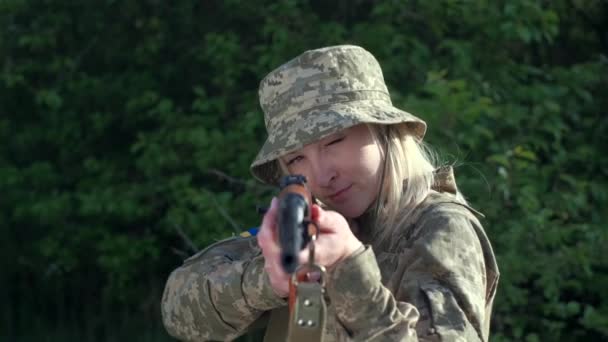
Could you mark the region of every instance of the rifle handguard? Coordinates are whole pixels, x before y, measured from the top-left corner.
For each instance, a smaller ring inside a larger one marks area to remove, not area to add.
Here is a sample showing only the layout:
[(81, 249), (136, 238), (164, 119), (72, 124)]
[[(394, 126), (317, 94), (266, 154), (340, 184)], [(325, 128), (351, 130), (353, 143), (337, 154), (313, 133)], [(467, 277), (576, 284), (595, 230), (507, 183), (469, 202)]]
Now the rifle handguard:
[(298, 256), (300, 251), (305, 248), (310, 241), (311, 235), (316, 233), (316, 227), (314, 233), (311, 227), (311, 216), (312, 196), (306, 186), (306, 177), (299, 175), (290, 175), (282, 178), (280, 185), (281, 190), (277, 200), (279, 200), (278, 225), (279, 244), (281, 249), (281, 263), (284, 270), (289, 274), (293, 274), (299, 265)]

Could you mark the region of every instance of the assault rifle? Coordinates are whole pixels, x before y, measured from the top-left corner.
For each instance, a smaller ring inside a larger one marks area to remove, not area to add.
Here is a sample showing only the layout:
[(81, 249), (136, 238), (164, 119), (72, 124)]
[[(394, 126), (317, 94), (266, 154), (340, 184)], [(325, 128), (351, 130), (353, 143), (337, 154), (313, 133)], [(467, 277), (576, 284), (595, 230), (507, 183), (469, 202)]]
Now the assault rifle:
[(300, 251), (306, 247), (310, 241), (312, 236), (316, 233), (316, 226), (311, 220), (311, 209), (313, 201), (313, 197), (306, 185), (306, 178), (302, 175), (287, 175), (282, 178), (280, 182), (280, 192), (278, 196), (278, 220), (277, 218), (279, 243), (281, 250), (281, 263), (284, 270), (289, 274), (293, 274), (299, 265), (298, 256)]
[[(306, 185), (306, 178), (301, 175), (289, 175), (283, 177), (280, 182), (280, 188), (277, 218), (279, 243), (281, 250), (281, 264), (286, 273), (291, 274), (291, 278), (289, 286), (289, 318), (287, 341), (322, 341), (326, 320), (326, 304), (324, 300), (325, 270), (323, 266), (314, 263), (316, 237), (318, 233), (318, 225), (311, 220), (311, 212), (313, 197)], [(309, 252), (309, 259), (307, 264), (299, 265), (298, 254), (308, 246)], [(311, 280), (308, 273), (301, 273), (301, 266), (305, 270), (318, 274), (318, 280)]]

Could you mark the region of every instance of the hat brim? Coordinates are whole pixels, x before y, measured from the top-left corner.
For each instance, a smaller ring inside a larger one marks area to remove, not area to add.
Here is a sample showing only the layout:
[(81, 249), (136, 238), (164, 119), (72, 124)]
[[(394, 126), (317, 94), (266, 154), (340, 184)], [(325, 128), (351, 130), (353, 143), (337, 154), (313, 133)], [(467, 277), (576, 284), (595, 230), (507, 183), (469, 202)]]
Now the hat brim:
[(280, 126), (273, 128), (250, 168), (254, 177), (267, 184), (276, 185), (282, 174), (276, 159), (344, 129), (363, 123), (374, 124), (406, 124), (409, 130), (417, 139), (422, 140), (426, 131), (426, 123), (419, 118), (405, 111), (399, 109), (383, 101), (375, 100), (360, 100), (355, 101), (322, 105), (297, 114), (290, 120), (283, 121)]

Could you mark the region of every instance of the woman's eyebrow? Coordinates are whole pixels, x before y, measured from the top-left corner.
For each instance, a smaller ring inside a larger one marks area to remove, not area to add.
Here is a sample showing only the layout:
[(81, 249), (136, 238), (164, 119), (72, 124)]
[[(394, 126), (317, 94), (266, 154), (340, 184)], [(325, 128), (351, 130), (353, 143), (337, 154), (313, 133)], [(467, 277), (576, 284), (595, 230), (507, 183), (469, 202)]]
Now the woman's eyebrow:
[(334, 133), (327, 137), (323, 139), (323, 142), (327, 142), (332, 141), (336, 139), (338, 139), (345, 136), (347, 132), (341, 131), (339, 132)]

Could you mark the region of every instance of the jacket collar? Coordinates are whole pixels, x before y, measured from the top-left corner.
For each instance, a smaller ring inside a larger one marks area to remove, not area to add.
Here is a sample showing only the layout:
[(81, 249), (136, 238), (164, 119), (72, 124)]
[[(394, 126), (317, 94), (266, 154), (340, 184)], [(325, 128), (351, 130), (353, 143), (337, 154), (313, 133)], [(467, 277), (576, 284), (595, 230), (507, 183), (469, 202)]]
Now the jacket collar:
[(453, 194), (457, 194), (458, 190), (456, 183), (454, 174), (453, 167), (448, 165), (440, 167), (434, 171), (434, 182), (431, 188), (438, 192), (447, 192)]

